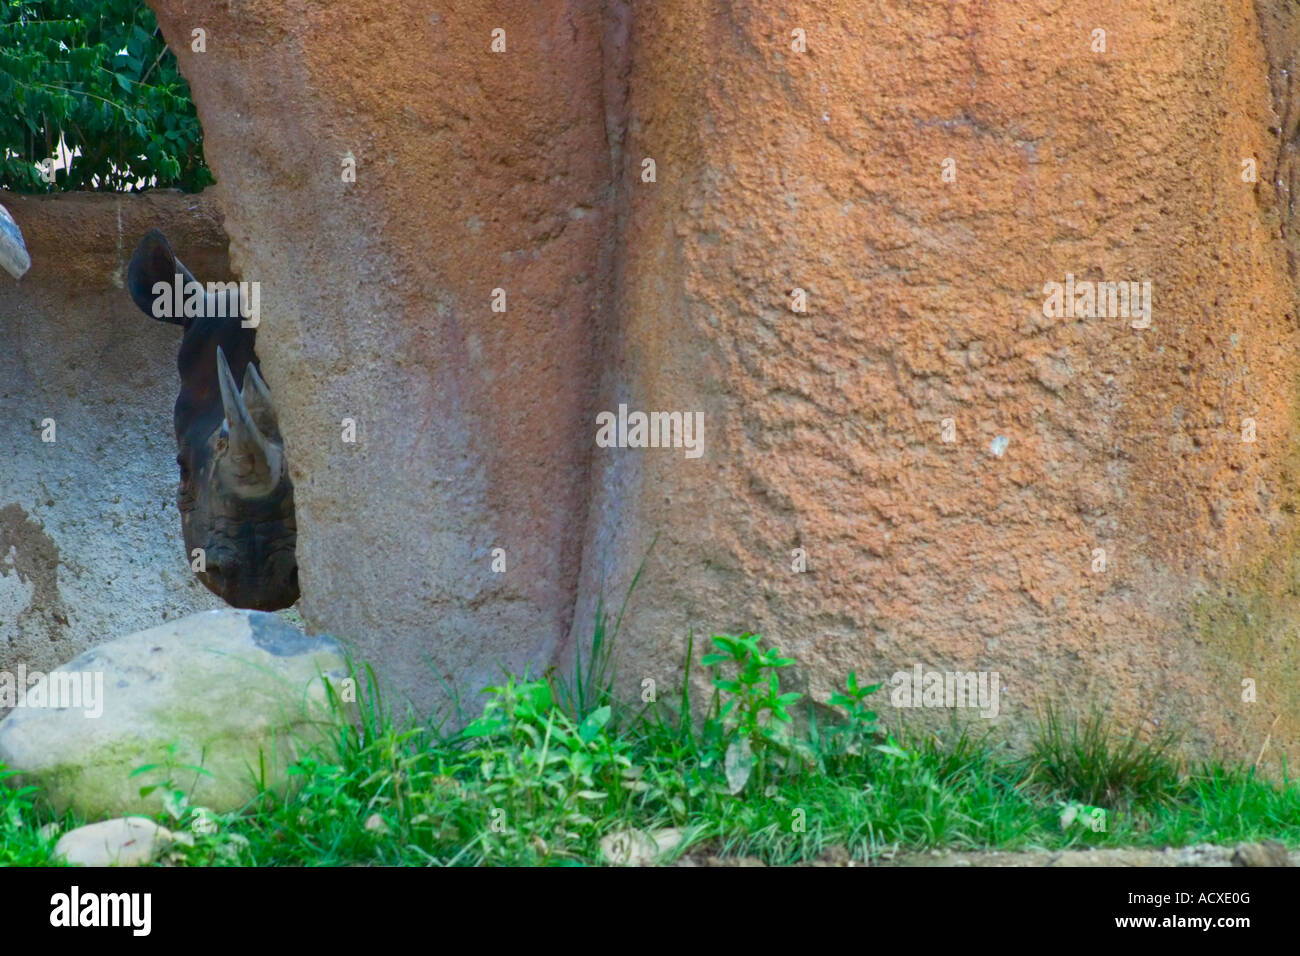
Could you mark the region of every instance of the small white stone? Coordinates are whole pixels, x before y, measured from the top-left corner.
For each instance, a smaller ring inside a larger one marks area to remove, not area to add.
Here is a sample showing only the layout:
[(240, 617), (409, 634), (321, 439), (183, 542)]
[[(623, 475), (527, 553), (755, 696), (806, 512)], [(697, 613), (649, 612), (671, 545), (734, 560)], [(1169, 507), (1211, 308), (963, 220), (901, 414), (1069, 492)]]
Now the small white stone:
[(607, 862), (615, 865), (638, 866), (651, 864), (678, 847), (682, 839), (682, 833), (674, 828), (665, 828), (648, 833), (640, 830), (628, 829), (606, 835), (600, 842), (602, 854)]
[(101, 867), (110, 866), (136, 866), (149, 863), (174, 841), (170, 831), (141, 816), (114, 819), (77, 828), (64, 835), (57, 843), (52, 854), (52, 859), (57, 861), (61, 858), (70, 865)]

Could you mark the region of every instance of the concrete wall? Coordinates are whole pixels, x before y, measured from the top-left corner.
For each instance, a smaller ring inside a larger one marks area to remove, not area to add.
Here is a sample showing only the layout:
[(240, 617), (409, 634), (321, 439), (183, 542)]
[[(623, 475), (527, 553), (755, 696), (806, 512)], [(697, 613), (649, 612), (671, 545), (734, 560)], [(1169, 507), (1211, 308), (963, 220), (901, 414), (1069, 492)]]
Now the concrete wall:
[[(19, 282), (0, 274), (0, 543), (0, 671), (20, 665), (47, 671), (99, 642), (197, 610), (221, 606), (188, 572), (175, 500), (176, 470), (171, 408), (179, 385), (174, 361), (181, 331), (140, 314), (123, 288), (125, 266), (137, 240), (151, 225), (164, 229), (181, 259), (203, 280), (229, 277), (226, 243), (217, 208), (211, 197), (152, 191), (139, 196), (74, 194), (52, 197), (0, 195), (23, 232), (33, 262), (30, 270)], [(44, 419), (54, 419), (54, 443), (42, 442)]]

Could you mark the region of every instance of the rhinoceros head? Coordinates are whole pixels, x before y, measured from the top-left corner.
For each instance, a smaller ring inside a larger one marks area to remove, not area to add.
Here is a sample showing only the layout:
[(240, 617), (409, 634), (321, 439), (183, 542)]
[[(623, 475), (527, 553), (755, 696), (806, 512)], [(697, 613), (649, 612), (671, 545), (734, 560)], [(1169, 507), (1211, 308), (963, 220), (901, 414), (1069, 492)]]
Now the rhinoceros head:
[(181, 385), (173, 412), (180, 473), (178, 502), (187, 554), (202, 583), (233, 606), (271, 611), (293, 605), (299, 595), (295, 550), (296, 532), (292, 485), (288, 476), (282, 439), (268, 388), (260, 375), (254, 349), (256, 328), (243, 328), (239, 287), (233, 283), (197, 294), (195, 277), (175, 258), (163, 234), (154, 228), (141, 240), (128, 266), (128, 288), (135, 303), (150, 316), (184, 328), (177, 359)]

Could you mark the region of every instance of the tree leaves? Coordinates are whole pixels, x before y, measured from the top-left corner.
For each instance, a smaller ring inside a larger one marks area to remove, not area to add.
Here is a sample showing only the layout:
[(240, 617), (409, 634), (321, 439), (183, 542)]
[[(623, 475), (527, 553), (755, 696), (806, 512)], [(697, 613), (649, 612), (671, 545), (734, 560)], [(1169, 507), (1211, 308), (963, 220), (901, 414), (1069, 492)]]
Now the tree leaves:
[[(197, 192), (214, 181), (202, 157), (202, 133), (186, 81), (179, 74), (175, 57), (165, 46), (153, 15), (142, 0), (0, 0), (0, 187), (26, 192), (90, 189), (127, 191), (148, 186), (176, 186)], [(61, 138), (73, 155), (69, 168), (59, 168), (54, 184), (43, 181), (36, 165), (52, 157)]]

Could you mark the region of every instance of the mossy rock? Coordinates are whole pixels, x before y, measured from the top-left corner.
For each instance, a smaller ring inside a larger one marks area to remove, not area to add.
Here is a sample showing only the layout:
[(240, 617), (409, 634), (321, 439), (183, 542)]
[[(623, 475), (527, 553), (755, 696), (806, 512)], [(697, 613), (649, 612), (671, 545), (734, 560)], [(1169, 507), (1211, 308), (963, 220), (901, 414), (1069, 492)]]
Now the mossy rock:
[[(99, 645), (31, 684), (19, 705), (0, 724), (0, 763), (20, 773), (10, 784), (34, 784), (57, 811), (71, 809), (88, 818), (155, 813), (162, 806), (158, 790), (142, 797), (140, 789), (167, 782), (190, 794), (190, 802), (224, 813), (242, 808), (265, 786), (283, 793), (288, 788), (287, 768), (307, 746), (323, 742), (338, 720), (327, 703), (326, 680), (337, 686), (349, 674), (342, 650), (332, 637), (307, 637), (273, 614), (225, 609), (200, 613)], [(80, 684), (83, 696), (55, 698), (61, 678), (64, 688)], [(153, 769), (132, 776), (133, 772), (149, 764)]]

